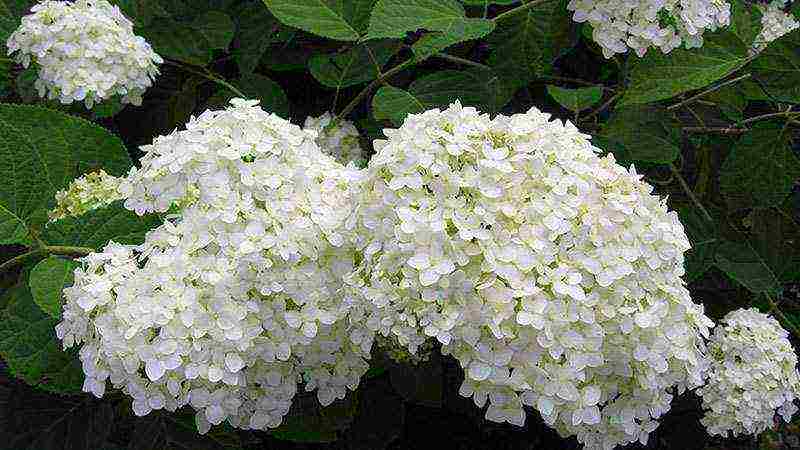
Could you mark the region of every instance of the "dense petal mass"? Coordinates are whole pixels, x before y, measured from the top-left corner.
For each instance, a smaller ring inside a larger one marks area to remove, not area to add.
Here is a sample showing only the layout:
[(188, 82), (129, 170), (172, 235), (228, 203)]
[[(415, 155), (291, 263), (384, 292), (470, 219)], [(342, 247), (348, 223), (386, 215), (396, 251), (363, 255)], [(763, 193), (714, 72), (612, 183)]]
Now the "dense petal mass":
[(800, 375), (797, 368), (798, 359), (788, 339), (789, 334), (775, 319), (753, 309), (737, 309), (728, 314), (714, 330), (708, 348), (711, 368), (708, 384), (700, 391), (705, 412), (702, 422), (710, 434), (728, 435), (757, 434), (774, 426), (776, 413), (789, 423), (798, 409), (795, 403), (800, 397)]
[(162, 59), (143, 38), (134, 34), (132, 22), (123, 15), (118, 6), (112, 6), (107, 0), (77, 0), (72, 2), (46, 0), (34, 6), (30, 15), (23, 17), (20, 27), (7, 40), (8, 54), (14, 54), (17, 61), (27, 67), (33, 61), (38, 67), (38, 78), (35, 83), (41, 97), (58, 98), (64, 104), (82, 100), (89, 109), (96, 103), (119, 94), (124, 103), (140, 104), (142, 94), (152, 83)]
[(376, 141), (359, 207), (359, 247), (364, 254), (359, 271), (367, 298), (378, 308), (367, 325), (383, 335), (393, 335), (412, 352), (428, 337), (436, 338), (464, 367), (466, 378), (460, 392), (482, 406), (488, 401), (487, 419), (522, 424), (525, 419), (523, 404), (537, 408), (547, 423), (565, 435), (575, 435), (590, 448), (608, 448), (634, 441), (644, 442), (670, 404), (673, 392), (702, 385), (706, 368), (703, 338), (712, 324), (699, 305), (692, 302), (683, 280), (683, 254), (690, 246), (679, 219), (633, 169), (621, 168), (610, 154), (604, 157), (572, 124), (549, 120), (549, 115), (533, 109), (524, 114), (490, 117), (456, 103), (443, 111), (433, 110), (408, 117), (399, 129), (385, 130), (388, 140)]
[(201, 431), (225, 420), (238, 427), (262, 429), (280, 424), (302, 379), (307, 390), (316, 390), (319, 401), (325, 406), (355, 388), (365, 371), (374, 335), (360, 321), (370, 307), (344, 281), (355, 267), (351, 217), (361, 174), (334, 161), (315, 146), (313, 134), (259, 108), (257, 102), (234, 99), (231, 107), (221, 111), (207, 111), (189, 122), (184, 130), (156, 138), (152, 145), (145, 146), (140, 168), (134, 168), (119, 185), (127, 207), (138, 212), (167, 212), (167, 221), (147, 234), (144, 244), (134, 248), (111, 243), (101, 252), (89, 255), (75, 274), (75, 284), (66, 289), (63, 319), (56, 331), (66, 346), (83, 343), (80, 355), (86, 375), (86, 390), (102, 396), (107, 379), (132, 397), (135, 414), (190, 404), (198, 411), (197, 421)]
[(573, 19), (578, 23), (588, 22), (592, 27), (592, 37), (601, 47), (605, 57), (610, 58), (615, 54), (627, 52), (628, 48), (633, 49), (638, 56), (643, 56), (649, 48), (655, 47), (666, 53), (683, 45), (689, 48), (702, 46), (703, 40), (702, 36), (705, 31), (713, 31), (730, 23), (730, 4), (723, 0), (569, 0), (568, 9), (574, 12)]

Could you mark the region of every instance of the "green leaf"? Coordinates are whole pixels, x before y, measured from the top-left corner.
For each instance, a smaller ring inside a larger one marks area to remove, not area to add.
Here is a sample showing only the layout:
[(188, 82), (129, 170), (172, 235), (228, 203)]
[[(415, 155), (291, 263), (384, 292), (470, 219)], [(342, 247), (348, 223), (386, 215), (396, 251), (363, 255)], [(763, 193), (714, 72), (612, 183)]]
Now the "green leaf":
[(157, 18), (165, 18), (170, 16), (169, 12), (161, 5), (160, 0), (118, 0), (114, 3), (117, 4), (125, 15), (134, 22), (137, 27), (147, 26), (153, 20)]
[(749, 132), (741, 136), (722, 165), (719, 177), (720, 189), (730, 206), (734, 208), (766, 207), (780, 204), (790, 192), (794, 183), (800, 176), (800, 161), (790, 148), (789, 138), (778, 123), (760, 123)]
[(205, 66), (210, 63), (212, 56), (212, 46), (203, 34), (199, 31), (186, 24), (169, 19), (155, 19), (149, 25), (141, 30), (142, 37), (146, 38), (156, 52), (163, 57), (200, 66)]
[(728, 242), (723, 242), (717, 249), (715, 256), (715, 262), (716, 266), (734, 280), (755, 294), (764, 292), (775, 293), (781, 288), (778, 279), (762, 257), (748, 243)]
[(321, 407), (315, 395), (300, 395), (296, 396), (289, 412), (285, 417), (281, 425), (270, 432), (273, 437), (283, 440), (306, 443), (313, 443), (332, 442), (338, 439), (337, 432), (348, 428), (358, 408), (358, 392), (348, 392), (344, 400), (338, 400), (326, 407)]
[(752, 224), (751, 231), (752, 235), (751, 242), (754, 249), (762, 257), (781, 283), (795, 282), (800, 281), (800, 223), (793, 217), (795, 207), (790, 200), (778, 208), (760, 209), (754, 209), (750, 215)]
[(9, 36), (19, 27), (21, 17), (29, 13), (30, 8), (39, 2), (36, 0), (0, 0), (0, 40), (4, 45), (7, 41)]
[(602, 97), (602, 88), (598, 87), (591, 87), (572, 89), (568, 89), (548, 84), (547, 89), (548, 93), (562, 106), (567, 109), (576, 112), (586, 109), (598, 103)]
[(800, 55), (797, 50), (800, 46), (800, 32), (794, 31), (771, 43), (758, 56), (751, 65), (753, 72), (754, 79), (758, 81), (759, 88), (766, 91), (761, 98), (765, 100), (771, 100), (790, 103), (800, 103)]
[(488, 63), (504, 78), (516, 86), (526, 85), (535, 75), (547, 72), (555, 59), (575, 44), (577, 38), (576, 27), (571, 14), (566, 7), (566, 0), (539, 4), (519, 13), (506, 16), (497, 21), (497, 28), (487, 39), (493, 50)]
[(718, 33), (704, 36), (704, 45), (699, 48), (686, 49), (678, 48), (665, 55), (658, 51), (651, 51), (643, 58), (635, 62), (630, 73), (630, 84), (619, 105), (627, 105), (649, 103), (670, 98), (685, 92), (702, 88), (728, 75), (745, 64), (748, 56), (748, 47), (732, 32)]
[(309, 70), (316, 80), (328, 87), (339, 89), (363, 83), (377, 78), (378, 72), (400, 48), (399, 42), (392, 40), (382, 40), (360, 44), (342, 53), (334, 54), (315, 55), (308, 62)]
[(232, 19), (226, 14), (220, 11), (209, 11), (193, 19), (192, 26), (201, 33), (206, 38), (209, 43), (211, 48), (226, 50), (234, 36), (235, 29), (235, 25)]
[(240, 73), (244, 74), (253, 72), (269, 46), (277, 37), (281, 28), (280, 24), (261, 3), (246, 3), (234, 15), (237, 25), (237, 30), (231, 51), (239, 67)]
[(161, 224), (162, 220), (159, 216), (151, 214), (143, 216), (139, 216), (123, 207), (121, 200), (103, 208), (94, 210), (76, 218), (66, 218), (50, 224), (43, 231), (41, 237), (47, 244), (52, 245), (79, 246), (100, 249), (112, 240), (118, 243), (133, 245), (143, 243), (145, 233)]
[(37, 263), (31, 271), (29, 278), (29, 282), (30, 288), (34, 302), (46, 313), (54, 319), (60, 319), (62, 307), (62, 290), (66, 287), (71, 286), (73, 282), (73, 271), (79, 264), (71, 260), (53, 256), (51, 256)]
[(375, 94), (372, 100), (372, 110), (374, 118), (380, 120), (384, 119), (389, 120), (396, 126), (400, 126), (408, 114), (419, 113), (426, 109), (424, 104), (414, 96), (408, 92), (402, 89), (390, 86), (383, 86)]
[(671, 117), (661, 110), (645, 106), (638, 107), (616, 108), (608, 122), (603, 125), (600, 135), (624, 147), (624, 155), (614, 153), (624, 165), (634, 161), (639, 161), (653, 163), (668, 163), (674, 161), (678, 156), (680, 149), (678, 144), (680, 137)]
[(438, 53), (455, 44), (484, 37), (493, 31), (496, 25), (493, 21), (478, 19), (467, 19), (469, 20), (455, 22), (448, 28), (444, 30), (431, 32), (425, 35), (412, 45), (412, 50), (417, 60), (423, 60)]
[(25, 243), (28, 231), (35, 217), (44, 217), (54, 202), (55, 193), (81, 174), (101, 168), (113, 175), (123, 175), (132, 164), (125, 148), (119, 139), (104, 129), (90, 122), (54, 111), (34, 106), (0, 104), (0, 159), (3, 163), (0, 167), (0, 177), (3, 181), (0, 185), (0, 243)]
[(464, 106), (474, 106), (486, 112), (496, 112), (509, 101), (513, 92), (508, 85), (503, 84), (502, 80), (491, 71), (476, 69), (471, 69), (466, 71), (444, 70), (430, 74), (416, 80), (409, 86), (409, 92), (427, 108), (434, 107), (445, 107), (459, 99)]
[(437, 33), (424, 38), (413, 48), (417, 59), (423, 59), (449, 46), (462, 41), (481, 37), (491, 32), (494, 27), (494, 22), (485, 19), (467, 18), (463, 6), (455, 0), (379, 0), (373, 10), (366, 39), (387, 38), (404, 38), (407, 33), (423, 29)]
[(111, 402), (98, 400), (88, 396), (54, 396), (23, 385), (0, 391), (0, 403), (3, 407), (0, 411), (0, 436), (4, 448), (16, 450), (111, 450), (117, 448), (107, 443), (114, 430), (115, 411)]
[(12, 374), (29, 384), (53, 392), (77, 392), (81, 390), (84, 377), (74, 349), (68, 352), (62, 351), (54, 330), (57, 321), (46, 314), (35, 304), (27, 285), (27, 281), (24, 276), (19, 284), (4, 293), (0, 302), (5, 304), (5, 308), (0, 311), (0, 356), (7, 363)]
[(522, 0), (461, 0), (465, 5), (474, 6), (482, 6), (494, 4), (499, 5), (511, 5), (520, 2)]
[(686, 207), (679, 210), (681, 221), (692, 246), (690, 250), (686, 252), (684, 265), (686, 273), (684, 278), (687, 283), (694, 281), (701, 277), (714, 263), (714, 259), (717, 247), (719, 244), (719, 238), (716, 231), (717, 225), (706, 218), (695, 208), (690, 208)]
[(359, 39), (357, 28), (363, 26), (364, 20), (364, 15), (375, 0), (262, 0), (277, 19), (286, 24), (327, 38), (344, 41), (355, 41)]
[[(267, 111), (272, 112), (286, 119), (289, 115), (289, 102), (282, 88), (274, 81), (262, 75), (251, 73), (242, 76), (239, 80), (235, 80), (230, 82), (249, 98), (260, 100), (260, 105)], [(212, 107), (222, 107), (226, 105), (230, 99), (238, 96), (227, 88), (221, 88), (208, 101), (207, 106)]]

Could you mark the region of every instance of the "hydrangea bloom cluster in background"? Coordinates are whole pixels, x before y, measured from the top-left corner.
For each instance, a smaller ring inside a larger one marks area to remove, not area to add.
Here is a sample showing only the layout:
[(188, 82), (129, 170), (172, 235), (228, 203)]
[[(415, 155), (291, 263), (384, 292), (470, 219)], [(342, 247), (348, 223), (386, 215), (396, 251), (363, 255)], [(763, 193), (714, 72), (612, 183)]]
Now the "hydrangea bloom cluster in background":
[(359, 208), (359, 245), (364, 254), (361, 270), (366, 297), (384, 310), (378, 331), (393, 334), (413, 353), (426, 337), (435, 337), (462, 365), (467, 375), (460, 392), (482, 407), (489, 400), (486, 419), (521, 424), (526, 420), (523, 405), (534, 406), (562, 435), (574, 435), (589, 448), (605, 449), (635, 441), (646, 442), (659, 417), (669, 409), (673, 391), (701, 386), (705, 375), (704, 340), (712, 323), (703, 313), (703, 307), (692, 302), (683, 282), (683, 254), (690, 246), (679, 219), (638, 175), (616, 164), (612, 156), (598, 157), (596, 148), (571, 124), (553, 120), (534, 108), (527, 113), (493, 118), (457, 104), (446, 109), (408, 116), (400, 130), (383, 130), (389, 139), (376, 142)]
[(703, 33), (728, 25), (730, 20), (730, 5), (724, 0), (643, 0), (639, 1), (619, 0), (569, 0), (568, 9), (574, 11), (573, 20), (580, 23), (589, 22), (593, 29), (593, 39), (601, 46), (604, 56), (609, 58), (618, 53), (625, 53), (630, 48), (642, 57), (653, 46), (665, 53), (684, 45), (688, 48), (703, 46)]
[(702, 389), (703, 408), (707, 410), (702, 422), (710, 433), (724, 435), (757, 434), (773, 426), (776, 412), (788, 423), (798, 408), (794, 403), (800, 396), (800, 375), (797, 368), (797, 357), (788, 339), (788, 334), (775, 319), (753, 309), (741, 309), (729, 313), (715, 329), (708, 348), (711, 370), (707, 386)]
[(38, 67), (38, 78), (35, 83), (40, 95), (59, 100), (65, 104), (82, 100), (89, 109), (96, 103), (116, 95), (121, 96), (122, 102), (140, 104), (142, 94), (151, 84), (158, 71), (157, 65), (163, 62), (144, 39), (134, 34), (132, 23), (122, 14), (117, 6), (113, 6), (105, 0), (76, 0), (75, 2), (45, 1), (34, 6), (30, 15), (23, 17), (21, 25), (9, 38), (7, 44), (9, 55), (16, 53), (15, 59), (26, 68), (33, 61)]
[(343, 164), (348, 164), (351, 162), (360, 162), (364, 156), (359, 140), (359, 133), (352, 121), (342, 120), (335, 124), (331, 123), (334, 117), (330, 112), (327, 112), (318, 117), (310, 117), (306, 118), (303, 129), (307, 131), (314, 131), (317, 135), (316, 142), (323, 152), (332, 156), (338, 161)]
[(207, 111), (187, 124), (186, 130), (157, 138), (146, 147), (141, 169), (133, 168), (119, 189), (127, 199), (125, 205), (138, 213), (175, 211), (179, 214), (148, 233), (143, 245), (134, 248), (111, 243), (101, 252), (87, 256), (75, 274), (75, 285), (66, 289), (63, 319), (56, 330), (66, 347), (83, 342), (80, 356), (86, 376), (85, 389), (101, 396), (108, 380), (132, 397), (135, 414), (190, 404), (198, 411), (197, 422), (201, 432), (226, 419), (236, 427), (260, 429), (277, 426), (288, 411), (301, 378), (307, 390), (314, 390), (324, 406), (355, 388), (366, 369), (373, 338), (361, 319), (371, 305), (362, 301), (341, 282), (354, 269), (354, 252), (349, 234), (354, 225), (348, 221), (355, 204), (353, 194), (361, 173), (347, 168), (322, 153), (313, 141), (314, 135), (256, 106), (257, 101), (234, 100), (225, 111)]
[(759, 34), (755, 39), (753, 46), (753, 52), (758, 52), (762, 50), (771, 42), (779, 38), (800, 27), (800, 24), (794, 16), (785, 12), (783, 9), (787, 3), (786, 0), (775, 0), (767, 5), (758, 5), (761, 10), (762, 14), (761, 22), (762, 28)]
[(49, 214), (49, 220), (54, 221), (69, 217), (75, 217), (108, 205), (125, 197), (118, 190), (123, 179), (107, 174), (103, 169), (92, 172), (72, 181), (66, 189), (55, 193), (56, 207)]

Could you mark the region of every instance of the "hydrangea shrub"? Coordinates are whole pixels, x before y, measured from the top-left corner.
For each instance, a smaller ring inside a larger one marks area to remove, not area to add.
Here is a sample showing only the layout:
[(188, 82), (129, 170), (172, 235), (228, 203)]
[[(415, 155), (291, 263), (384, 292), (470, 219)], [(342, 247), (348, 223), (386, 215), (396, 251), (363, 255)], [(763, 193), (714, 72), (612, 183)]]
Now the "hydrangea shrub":
[[(10, 448), (47, 448), (44, 439), (79, 441), (89, 448), (255, 448), (273, 439), (376, 449), (398, 434), (413, 447), (413, 430), (401, 432), (404, 403), (438, 406), (465, 396), (481, 420), (509, 424), (507, 436), (533, 429), (553, 448), (573, 439), (583, 448), (608, 450), (625, 446), (735, 445), (791, 434), (800, 400), (796, 347), (800, 338), (798, 178), (800, 6), (790, 1), (700, 0), (626, 2), (563, 0), (401, 0), (167, 2), (26, 0), (0, 7), (0, 34), (12, 59), (0, 60), (0, 151), (4, 181), (0, 189), (0, 344), (0, 369), (40, 390), (73, 396), (55, 399), (31, 390), (0, 402), (20, 405), (3, 423), (29, 416), (8, 439)], [(675, 403), (694, 410), (675, 433)]]

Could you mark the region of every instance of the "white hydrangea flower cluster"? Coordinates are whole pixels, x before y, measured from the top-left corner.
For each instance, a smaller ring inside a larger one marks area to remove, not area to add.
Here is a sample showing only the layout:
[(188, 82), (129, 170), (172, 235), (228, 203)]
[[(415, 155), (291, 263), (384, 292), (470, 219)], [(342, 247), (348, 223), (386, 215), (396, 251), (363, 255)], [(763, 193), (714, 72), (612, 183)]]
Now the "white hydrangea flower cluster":
[(708, 383), (700, 392), (706, 412), (701, 421), (710, 434), (724, 435), (757, 434), (774, 426), (776, 412), (788, 423), (799, 408), (793, 403), (800, 398), (800, 375), (797, 368), (798, 359), (788, 339), (788, 334), (775, 319), (752, 308), (736, 310), (729, 313), (715, 329), (708, 346), (711, 368)]
[(48, 213), (50, 221), (54, 221), (69, 217), (76, 217), (84, 214), (92, 210), (104, 207), (116, 201), (125, 198), (118, 189), (123, 179), (107, 174), (104, 170), (100, 170), (86, 174), (72, 181), (66, 189), (58, 191), (55, 195), (56, 207)]
[(791, 14), (784, 12), (787, 0), (775, 0), (767, 5), (758, 5), (762, 13), (761, 24), (762, 22), (762, 28), (759, 34), (755, 39), (753, 44), (752, 53), (758, 53), (769, 45), (768, 44), (793, 31), (800, 27), (800, 22)]
[(125, 17), (117, 6), (112, 6), (107, 0), (77, 0), (73, 2), (46, 0), (32, 7), (30, 14), (22, 18), (21, 26), (9, 37), (7, 44), (9, 56), (16, 52), (15, 60), (27, 68), (32, 61), (39, 66), (38, 78), (35, 83), (40, 96), (59, 99), (61, 103), (68, 104), (74, 101), (83, 101), (88, 109), (94, 104), (112, 96), (119, 95), (123, 103), (141, 104), (143, 94), (159, 71), (157, 65), (164, 61), (143, 38), (134, 34), (132, 22)]
[(681, 223), (636, 172), (619, 166), (611, 155), (600, 158), (597, 149), (570, 122), (549, 121), (549, 115), (534, 108), (524, 114), (492, 118), (457, 103), (446, 109), (408, 116), (401, 128), (384, 130), (388, 140), (376, 141), (359, 207), (359, 244), (364, 256), (358, 272), (366, 296), (377, 308), (366, 322), (371, 329), (395, 337), (413, 353), (430, 336), (443, 343), (443, 351), (456, 357), (467, 374), (460, 392), (482, 406), (489, 402), (486, 419), (521, 425), (525, 420), (523, 405), (532, 406), (563, 435), (574, 435), (590, 449), (608, 449), (634, 441), (645, 442), (669, 407), (674, 392), (701, 385), (705, 376), (704, 339), (713, 324), (693, 301), (683, 283), (683, 254), (690, 246)]
[(85, 389), (101, 397), (108, 380), (132, 397), (135, 414), (142, 415), (161, 407), (171, 410), (189, 403), (197, 410), (197, 423), (201, 432), (226, 420), (236, 427), (258, 429), (277, 426), (289, 409), (300, 379), (308, 391), (315, 390), (323, 406), (355, 389), (366, 370), (374, 333), (365, 327), (363, 318), (372, 306), (341, 282), (354, 269), (356, 254), (352, 242), (354, 198), (361, 174), (334, 161), (313, 143), (314, 135), (256, 106), (258, 102), (233, 99), (231, 107), (221, 111), (207, 111), (188, 123), (185, 130), (156, 138), (152, 145), (143, 146), (142, 168), (133, 168), (120, 187), (128, 208), (138, 213), (179, 211), (149, 234), (138, 248), (111, 243), (101, 252), (87, 256), (75, 274), (75, 285), (66, 289), (63, 319), (55, 331), (66, 347), (83, 342), (80, 356), (86, 376)]
[(304, 124), (304, 130), (309, 131), (314, 131), (317, 135), (316, 142), (323, 152), (332, 156), (338, 161), (343, 164), (348, 164), (352, 162), (358, 162), (363, 159), (364, 155), (359, 140), (359, 132), (352, 122), (342, 119), (336, 124), (331, 124), (334, 117), (330, 112), (326, 112), (318, 117), (307, 117)]
[(589, 22), (593, 29), (593, 38), (601, 47), (605, 57), (610, 58), (615, 54), (627, 52), (628, 48), (633, 49), (638, 56), (643, 56), (649, 48), (655, 47), (666, 53), (683, 45), (689, 48), (702, 46), (704, 32), (713, 31), (730, 23), (730, 4), (723, 0), (569, 0), (568, 9), (574, 11), (573, 20), (578, 23)]

